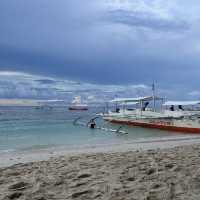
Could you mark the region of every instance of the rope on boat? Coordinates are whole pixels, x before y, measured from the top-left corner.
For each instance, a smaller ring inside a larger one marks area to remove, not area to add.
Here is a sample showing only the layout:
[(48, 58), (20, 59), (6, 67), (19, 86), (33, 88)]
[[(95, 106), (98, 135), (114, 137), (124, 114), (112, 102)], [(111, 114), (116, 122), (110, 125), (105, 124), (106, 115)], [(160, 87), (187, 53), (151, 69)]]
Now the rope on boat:
[(75, 125), (75, 126), (80, 124), (77, 124), (78, 120), (79, 120), (83, 117), (79, 117), (77, 118), (73, 121), (73, 125)]
[(119, 130), (124, 126), (121, 126), (115, 131), (117, 132), (121, 131)]

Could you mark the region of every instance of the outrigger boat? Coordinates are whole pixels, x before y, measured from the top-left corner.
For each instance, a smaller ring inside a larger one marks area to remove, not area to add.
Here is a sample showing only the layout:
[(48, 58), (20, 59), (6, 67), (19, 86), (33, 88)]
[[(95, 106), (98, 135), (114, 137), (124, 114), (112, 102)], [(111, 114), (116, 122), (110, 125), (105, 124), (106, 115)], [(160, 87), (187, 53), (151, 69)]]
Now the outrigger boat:
[[(115, 112), (109, 111), (106, 113), (101, 114), (104, 120), (113, 123), (122, 124), (140, 127), (146, 128), (150, 128), (164, 130), (180, 132), (189, 133), (196, 133), (200, 134), (200, 110), (188, 109), (191, 105), (192, 107), (200, 105), (200, 101), (169, 101), (164, 103), (164, 99), (153, 95), (153, 96), (142, 97), (134, 98), (116, 98), (110, 102), (116, 104), (116, 108)], [(126, 109), (130, 105), (134, 105), (137, 107), (133, 109)], [(152, 108), (149, 108), (150, 103), (152, 106)], [(119, 108), (119, 105), (121, 105), (122, 109)], [(157, 102), (160, 102), (158, 107)], [(178, 109), (175, 108), (178, 107)]]

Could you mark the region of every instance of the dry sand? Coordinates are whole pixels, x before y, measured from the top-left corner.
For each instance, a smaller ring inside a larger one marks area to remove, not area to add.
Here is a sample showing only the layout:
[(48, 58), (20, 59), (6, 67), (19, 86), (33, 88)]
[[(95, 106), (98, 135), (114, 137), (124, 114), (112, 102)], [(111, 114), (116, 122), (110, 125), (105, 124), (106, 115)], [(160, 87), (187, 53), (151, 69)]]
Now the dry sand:
[(169, 149), (158, 149), (142, 151), (133, 151), (109, 153), (91, 153), (79, 154), (72, 156), (62, 156), (58, 158), (51, 158), (50, 160), (23, 164), (18, 164), (8, 167), (0, 168), (0, 199), (3, 200), (17, 199), (22, 200), (62, 200), (66, 199), (103, 200), (168, 200), (176, 199), (185, 200), (200, 200), (200, 145), (194, 145), (176, 147)]

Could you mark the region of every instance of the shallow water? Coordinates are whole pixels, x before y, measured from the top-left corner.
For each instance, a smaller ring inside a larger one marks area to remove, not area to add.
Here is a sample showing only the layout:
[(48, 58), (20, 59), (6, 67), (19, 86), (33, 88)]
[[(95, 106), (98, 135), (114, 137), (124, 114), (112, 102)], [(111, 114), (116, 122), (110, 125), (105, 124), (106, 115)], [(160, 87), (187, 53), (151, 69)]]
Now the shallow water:
[[(55, 107), (51, 109), (47, 108), (41, 109), (37, 109), (33, 107), (2, 107), (0, 110), (0, 151), (9, 151), (27, 149), (32, 149), (45, 148), (64, 145), (70, 148), (79, 145), (88, 145), (109, 144), (129, 141), (133, 141), (140, 139), (158, 138), (171, 136), (178, 137), (182, 134), (177, 134), (164, 131), (146, 129), (123, 126), (122, 130), (127, 131), (128, 135), (120, 135), (112, 132), (99, 130), (92, 130), (86, 127), (80, 126), (74, 126), (72, 121), (81, 115), (80, 121), (86, 123), (98, 112), (102, 109), (93, 108), (89, 111), (79, 112), (69, 112), (66, 107)], [(114, 125), (104, 122), (100, 118), (97, 121), (98, 126), (102, 126), (114, 129), (119, 128), (119, 125)]]

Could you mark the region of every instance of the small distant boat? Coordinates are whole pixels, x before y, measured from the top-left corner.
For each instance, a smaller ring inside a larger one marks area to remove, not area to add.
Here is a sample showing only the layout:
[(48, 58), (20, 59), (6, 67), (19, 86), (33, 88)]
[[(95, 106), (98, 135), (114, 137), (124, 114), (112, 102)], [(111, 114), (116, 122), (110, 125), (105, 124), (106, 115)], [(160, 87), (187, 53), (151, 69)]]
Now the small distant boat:
[(52, 110), (54, 108), (52, 106), (46, 105), (42, 105), (40, 106), (36, 106), (35, 109), (38, 110)]
[(86, 104), (81, 103), (81, 97), (80, 96), (76, 96), (72, 102), (72, 103), (68, 108), (69, 110), (74, 111), (84, 111), (88, 110), (88, 105)]

